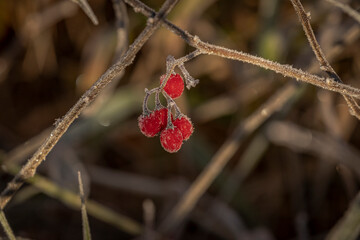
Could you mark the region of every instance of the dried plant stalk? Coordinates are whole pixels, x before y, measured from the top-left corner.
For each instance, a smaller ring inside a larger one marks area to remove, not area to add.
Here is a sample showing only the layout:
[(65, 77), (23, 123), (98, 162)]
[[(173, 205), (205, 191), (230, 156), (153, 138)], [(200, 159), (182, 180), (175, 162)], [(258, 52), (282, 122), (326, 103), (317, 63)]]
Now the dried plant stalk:
[(80, 171), (78, 171), (78, 178), (79, 188), (79, 192), (81, 203), (81, 209), (82, 221), (83, 239), (86, 240), (91, 240), (91, 235), (89, 223), (87, 213), (85, 199), (83, 185)]
[[(318, 42), (317, 41), (309, 20), (310, 14), (305, 12), (305, 10), (300, 1), (301, 0), (291, 0), (291, 1), (301, 23), (310, 45), (320, 65), (320, 68), (328, 74), (330, 78), (339, 83), (342, 83), (342, 81), (335, 71), (331, 66), (327, 60)], [(353, 97), (345, 96), (347, 95), (342, 94), (345, 100), (348, 105), (350, 113), (360, 119), (360, 109), (357, 103)]]
[[(225, 58), (249, 63), (281, 74), (284, 76), (293, 78), (325, 89), (345, 95), (354, 97), (360, 99), (360, 89), (355, 88), (345, 84), (337, 82), (332, 78), (326, 78), (317, 76), (292, 67), (293, 66), (280, 64), (260, 57), (255, 56), (242, 52), (211, 44), (203, 42), (196, 36), (194, 36), (178, 27), (167, 20), (165, 18), (162, 23), (170, 30), (182, 38), (191, 46), (197, 49), (203, 54), (213, 55)], [(137, 0), (125, 0), (125, 2), (132, 6), (137, 11), (142, 13), (147, 17), (153, 16), (156, 12), (145, 4)]]
[[(148, 19), (148, 25), (117, 63), (108, 69), (99, 79), (79, 100), (62, 119), (57, 122), (55, 128), (47, 139), (1, 194), (0, 199), (0, 208), (3, 209), (11, 198), (16, 190), (22, 185), (25, 180), (31, 177), (35, 174), (37, 168), (71, 124), (79, 115), (99, 94), (105, 86), (118, 76), (121, 71), (131, 64), (137, 53), (143, 45), (161, 24), (185, 40), (190, 46), (194, 47), (197, 54), (206, 54), (249, 63), (304, 82), (332, 91), (342, 94), (345, 98), (350, 108), (356, 113), (359, 108), (356, 102), (353, 98), (360, 98), (360, 90), (342, 83), (339, 78), (328, 63), (317, 43), (306, 15), (301, 12), (301, 17), (306, 17), (307, 20), (302, 22), (312, 47), (324, 70), (329, 73), (330, 77), (326, 78), (311, 74), (295, 68), (242, 52), (203, 42), (196, 36), (192, 35), (176, 26), (164, 18), (178, 1), (176, 0), (167, 0), (158, 13), (141, 2), (137, 0), (125, 0), (135, 11), (143, 13)], [(278, 109), (291, 97), (287, 96), (294, 91), (289, 87), (275, 95), (261, 108), (245, 120), (235, 131), (229, 140), (225, 142), (207, 167), (194, 183), (162, 226), (166, 230), (175, 226), (184, 219), (224, 166), (235, 152), (239, 143), (243, 137), (257, 128), (274, 112)], [(294, 0), (293, 3), (299, 3)]]
[(70, 125), (80, 114), (99, 94), (113, 79), (117, 77), (120, 72), (132, 63), (137, 53), (145, 43), (160, 25), (162, 18), (166, 17), (170, 10), (174, 7), (178, 0), (167, 0), (162, 6), (158, 13), (153, 15), (149, 20), (147, 26), (139, 35), (134, 42), (129, 48), (127, 52), (123, 55), (119, 61), (112, 66), (97, 80), (89, 90), (85, 92), (75, 105), (68, 111), (64, 117), (57, 122), (54, 129), (42, 145), (28, 161), (26, 164), (7, 186), (0, 196), (0, 209), (3, 209), (14, 194), (22, 185), (26, 179), (34, 176), (37, 168), (44, 160), (48, 154), (66, 131)]
[(1, 209), (0, 214), (0, 222), (3, 227), (6, 234), (9, 240), (16, 240), (16, 238), (9, 224), (3, 211)]

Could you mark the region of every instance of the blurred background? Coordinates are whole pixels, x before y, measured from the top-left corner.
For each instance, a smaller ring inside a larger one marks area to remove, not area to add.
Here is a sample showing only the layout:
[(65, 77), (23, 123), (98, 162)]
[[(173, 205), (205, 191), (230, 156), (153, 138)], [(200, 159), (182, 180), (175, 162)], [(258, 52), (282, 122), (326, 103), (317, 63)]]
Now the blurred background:
[[(133, 239), (139, 237), (142, 226), (146, 225), (146, 239), (153, 239), (158, 227), (191, 184), (219, 151), (220, 147), (257, 111), (270, 116), (250, 131), (246, 131), (237, 142), (235, 154), (231, 155), (228, 163), (191, 212), (187, 219), (163, 239), (302, 239), (323, 239), (342, 216), (359, 190), (360, 168), (360, 126), (357, 119), (349, 114), (347, 106), (341, 95), (316, 88), (248, 64), (205, 55), (184, 64), (191, 75), (200, 80), (200, 84), (185, 93), (176, 101), (182, 112), (191, 118), (195, 128), (194, 133), (178, 153), (170, 154), (162, 149), (158, 137), (148, 139), (140, 133), (137, 124), (145, 89), (159, 86), (159, 77), (165, 72), (166, 56), (182, 57), (193, 50), (182, 39), (162, 27), (155, 33), (138, 54), (133, 64), (126, 69), (72, 125), (38, 170), (38, 176), (20, 189), (4, 211), (16, 235), (30, 239), (82, 239), (81, 215), (73, 196), (78, 192), (77, 171), (81, 171), (88, 200), (92, 205), (88, 207), (90, 226), (93, 239)], [(0, 1), (0, 158), (1, 162), (0, 183), (1, 190), (48, 135), (56, 120), (61, 118), (77, 100), (121, 55), (146, 25), (146, 18), (126, 6), (116, 18), (112, 1), (92, 0), (89, 3), (100, 23), (96, 27), (73, 1), (23, 0), (19, 1)], [(171, 21), (204, 41), (242, 51), (296, 67), (323, 76), (309, 45), (290, 1), (270, 0), (181, 0), (169, 15)], [(360, 24), (325, 0), (303, 1), (305, 9), (311, 12), (311, 22), (318, 40), (331, 64), (344, 82), (360, 88)], [(281, 98), (282, 103), (274, 113), (262, 105), (282, 91), (287, 91)], [(159, 9), (163, 0), (143, 1), (153, 9)], [(359, 12), (360, 1), (343, 1)]]

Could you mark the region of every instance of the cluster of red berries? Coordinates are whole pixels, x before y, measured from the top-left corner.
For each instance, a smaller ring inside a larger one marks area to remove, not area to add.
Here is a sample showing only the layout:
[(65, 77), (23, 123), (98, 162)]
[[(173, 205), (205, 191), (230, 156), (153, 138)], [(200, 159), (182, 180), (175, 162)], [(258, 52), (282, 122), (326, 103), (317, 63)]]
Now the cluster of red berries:
[[(170, 153), (177, 152), (181, 147), (184, 141), (188, 140), (193, 131), (193, 126), (189, 118), (176, 109), (175, 119), (171, 111), (171, 104), (169, 104), (168, 108), (164, 107), (158, 101), (154, 111), (148, 111), (147, 106), (147, 99), (144, 103), (144, 112), (138, 119), (138, 124), (141, 131), (145, 136), (150, 137), (157, 136), (160, 132), (160, 141), (163, 148)], [(184, 89), (184, 82), (182, 78), (179, 74), (171, 74), (163, 89), (169, 98), (174, 99), (180, 96)], [(165, 76), (163, 75), (160, 79), (160, 85), (164, 80)]]

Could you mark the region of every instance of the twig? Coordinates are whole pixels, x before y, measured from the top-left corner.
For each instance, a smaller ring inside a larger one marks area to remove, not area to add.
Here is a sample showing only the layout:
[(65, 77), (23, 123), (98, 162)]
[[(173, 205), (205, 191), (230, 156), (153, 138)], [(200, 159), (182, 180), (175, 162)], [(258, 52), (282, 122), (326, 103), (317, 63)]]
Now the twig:
[[(305, 11), (300, 1), (301, 0), (291, 0), (291, 1), (301, 23), (310, 45), (316, 57), (320, 64), (320, 68), (328, 74), (330, 78), (339, 83), (342, 83), (342, 81), (335, 71), (331, 66), (327, 60), (320, 46), (317, 41), (309, 20), (310, 16)], [(354, 98), (342, 94), (345, 100), (349, 107), (350, 113), (356, 117), (360, 120), (360, 108)]]
[(83, 235), (83, 239), (86, 240), (91, 240), (91, 235), (89, 223), (87, 213), (85, 199), (83, 185), (80, 171), (78, 171), (78, 175), (79, 191), (81, 203), (81, 209), (82, 221)]
[(6, 234), (9, 240), (16, 240), (16, 238), (9, 224), (3, 211), (1, 209), (0, 211), (0, 222), (3, 227)]
[(327, 237), (326, 236), (326, 240), (354, 240), (358, 239), (358, 237), (360, 233), (360, 204), (359, 206), (360, 198), (360, 193), (358, 193), (345, 214), (331, 230)]
[[(196, 36), (194, 36), (176, 26), (164, 18), (163, 23), (165, 27), (181, 37), (191, 46), (201, 51), (202, 54), (214, 55), (229, 59), (245, 62), (282, 74), (284, 76), (293, 78), (319, 87), (345, 95), (351, 96), (356, 98), (360, 98), (360, 89), (355, 88), (345, 84), (337, 82), (332, 78), (326, 78), (311, 74), (295, 68), (289, 65), (284, 65), (259, 57), (255, 56), (239, 51), (233, 50), (203, 42)], [(147, 17), (152, 17), (156, 12), (138, 0), (125, 0), (125, 2), (132, 6), (137, 11), (142, 13)]]
[(113, 79), (117, 77), (120, 72), (132, 63), (137, 53), (160, 25), (161, 21), (177, 3), (177, 0), (167, 0), (162, 6), (158, 13), (151, 18), (150, 17), (146, 27), (139, 35), (120, 60), (108, 69), (93, 85), (87, 92), (85, 92), (75, 105), (70, 109), (62, 119), (57, 122), (54, 129), (42, 145), (28, 161), (26, 164), (7, 186), (0, 196), (0, 209), (3, 209), (14, 194), (22, 185), (26, 179), (34, 176), (37, 168), (44, 160), (48, 154), (62, 136), (67, 130), (70, 125), (80, 114), (99, 94)]
[(335, 6), (339, 8), (351, 17), (354, 18), (360, 25), (360, 15), (357, 11), (353, 9), (348, 5), (344, 3), (336, 1), (337, 0), (325, 0), (327, 1)]
[(98, 20), (92, 9), (87, 1), (88, 0), (70, 0), (77, 4), (79, 5), (79, 6), (89, 18), (92, 22), (94, 25), (98, 25)]
[(172, 230), (181, 223), (194, 207), (197, 202), (230, 159), (237, 150), (242, 140), (267, 120), (273, 113), (282, 108), (285, 102), (292, 96), (295, 86), (292, 84), (286, 86), (286, 88), (280, 90), (264, 103), (258, 110), (253, 113), (239, 125), (232, 135), (220, 148), (207, 166), (197, 178), (164, 221), (160, 227), (160, 231), (164, 232), (168, 232)]

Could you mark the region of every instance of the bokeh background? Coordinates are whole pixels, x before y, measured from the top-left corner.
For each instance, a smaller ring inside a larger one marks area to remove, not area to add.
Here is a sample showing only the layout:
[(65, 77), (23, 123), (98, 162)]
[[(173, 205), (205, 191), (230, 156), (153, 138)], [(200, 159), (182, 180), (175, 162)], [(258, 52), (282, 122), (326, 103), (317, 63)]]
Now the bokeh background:
[[(182, 112), (191, 118), (195, 127), (195, 132), (178, 153), (170, 154), (163, 150), (157, 137), (148, 139), (138, 131), (137, 118), (141, 113), (144, 89), (158, 86), (160, 77), (165, 71), (167, 55), (181, 57), (192, 51), (178, 36), (163, 28), (155, 33), (139, 53), (131, 66), (77, 119), (38, 170), (39, 177), (21, 188), (4, 211), (17, 236), (32, 239), (82, 239), (81, 215), (72, 198), (63, 189), (78, 193), (77, 170), (81, 171), (88, 200), (100, 207), (89, 210), (89, 220), (93, 239), (132, 239), (140, 237), (136, 227), (144, 224), (144, 214), (154, 210), (154, 220), (147, 226), (155, 231), (182, 195), (211, 160), (232, 132), (279, 90), (291, 85), (294, 92), (283, 107), (238, 143), (238, 150), (183, 224), (163, 239), (323, 239), (343, 215), (359, 189), (360, 167), (360, 126), (358, 120), (349, 114), (346, 103), (340, 95), (313, 87), (251, 65), (211, 56), (200, 56), (184, 65), (192, 76), (200, 80), (200, 84), (185, 93), (176, 101)], [(106, 70), (138, 35), (146, 24), (146, 18), (128, 7), (122, 20), (120, 33), (111, 1), (93, 0), (89, 2), (100, 23), (96, 27), (73, 1), (23, 0), (19, 1), (0, 1), (0, 142), (1, 160), (0, 185), (2, 190), (16, 171), (44, 140), (55, 123)], [(182, 28), (208, 42), (260, 56), (324, 76), (320, 71), (290, 1), (270, 0), (181, 0), (169, 15), (169, 19)], [(311, 23), (326, 56), (344, 82), (360, 88), (360, 24), (324, 0), (313, 1), (303, 1), (304, 7), (311, 12)], [(144, 2), (155, 9), (161, 7), (162, 1), (150, 0)], [(345, 1), (355, 10), (360, 10), (360, 1)], [(148, 240), (155, 233), (150, 230)]]

